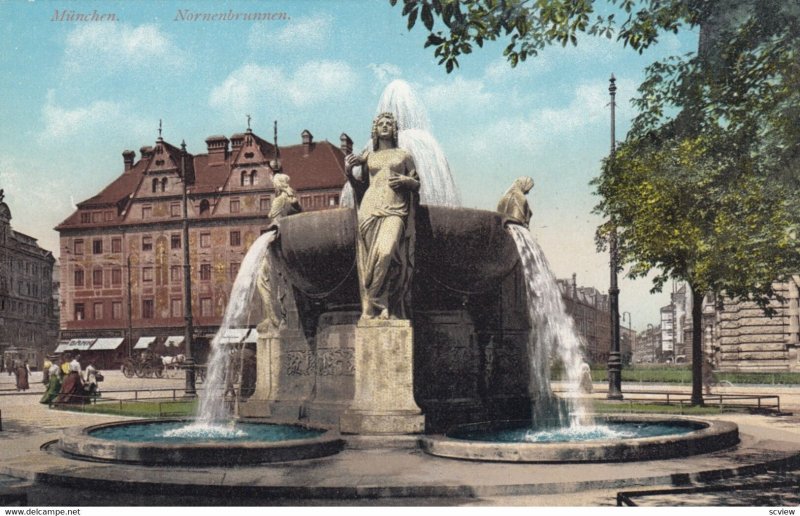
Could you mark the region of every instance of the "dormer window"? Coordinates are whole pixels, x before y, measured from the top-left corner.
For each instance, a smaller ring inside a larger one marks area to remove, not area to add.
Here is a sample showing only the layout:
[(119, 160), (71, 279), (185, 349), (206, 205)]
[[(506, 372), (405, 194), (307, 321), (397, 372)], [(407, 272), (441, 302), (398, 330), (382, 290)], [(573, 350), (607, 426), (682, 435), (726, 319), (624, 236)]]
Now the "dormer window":
[(210, 205), (208, 200), (207, 199), (203, 199), (202, 201), (201, 199), (199, 211), (201, 216), (206, 215), (208, 215), (210, 209)]
[(248, 159), (252, 159), (254, 157), (254, 153), (252, 152), (246, 152), (244, 156)]

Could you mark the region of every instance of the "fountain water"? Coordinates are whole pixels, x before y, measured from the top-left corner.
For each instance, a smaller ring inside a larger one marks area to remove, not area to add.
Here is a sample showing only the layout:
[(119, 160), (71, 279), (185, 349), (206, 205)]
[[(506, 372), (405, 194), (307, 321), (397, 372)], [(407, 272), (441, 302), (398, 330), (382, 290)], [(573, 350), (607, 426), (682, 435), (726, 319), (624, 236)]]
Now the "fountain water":
[[(386, 87), (378, 104), (376, 114), (390, 112), (395, 115), (399, 129), (398, 140), (399, 147), (407, 151), (413, 156), (420, 179), (420, 203), (428, 205), (458, 207), (461, 203), (447, 159), (437, 140), (432, 135), (426, 110), (408, 84), (401, 80), (395, 80)], [(342, 195), (342, 205), (350, 207), (354, 206), (350, 184), (344, 187)], [(353, 172), (358, 178), (361, 174), (360, 167), (356, 167)], [(373, 148), (371, 140), (364, 148), (364, 150)]]
[[(592, 424), (588, 402), (578, 394), (584, 360), (581, 349), (582, 339), (575, 328), (574, 321), (566, 312), (558, 284), (540, 247), (525, 227), (509, 223), (508, 228), (516, 244), (524, 273), (530, 319), (532, 327), (529, 348), (532, 372), (530, 376), (532, 396), (538, 397), (533, 410), (533, 422), (535, 426), (563, 426), (567, 424), (573, 428)], [(555, 353), (560, 358), (565, 370), (568, 389), (566, 404), (559, 403), (553, 394), (550, 385), (550, 374), (551, 358)]]
[(253, 296), (255, 290), (257, 271), (277, 233), (273, 230), (265, 233), (255, 240), (244, 257), (234, 282), (229, 300), (226, 307), (222, 323), (212, 342), (205, 387), (201, 394), (197, 418), (195, 422), (186, 426), (171, 429), (165, 432), (165, 437), (188, 438), (195, 436), (206, 438), (213, 437), (226, 438), (230, 436), (244, 437), (247, 433), (228, 424), (229, 416), (222, 393), (226, 383), (226, 376), (231, 373), (228, 369), (230, 365), (228, 349), (225, 344), (226, 339), (232, 329), (249, 327)]

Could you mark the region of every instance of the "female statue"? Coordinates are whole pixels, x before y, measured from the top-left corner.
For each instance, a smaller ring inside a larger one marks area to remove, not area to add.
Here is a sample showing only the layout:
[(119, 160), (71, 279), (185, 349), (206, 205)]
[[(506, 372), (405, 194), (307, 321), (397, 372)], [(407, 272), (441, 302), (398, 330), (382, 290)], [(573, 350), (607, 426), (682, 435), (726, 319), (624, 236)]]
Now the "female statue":
[[(392, 318), (407, 319), (409, 315), (410, 284), (414, 265), (414, 212), (418, 199), (420, 184), (412, 155), (397, 146), (398, 131), (396, 119), (392, 113), (380, 113), (373, 122), (372, 133), (372, 148), (361, 155), (348, 155), (345, 160), (345, 172), (354, 190), (358, 217), (358, 228), (356, 238), (357, 263), (363, 318), (387, 319)], [(362, 168), (361, 178), (355, 178), (351, 170), (359, 164)]]
[[(265, 314), (264, 320), (259, 326), (259, 331), (265, 330), (270, 326), (277, 329), (286, 317), (284, 302), (287, 290), (279, 270), (275, 270), (268, 249), (261, 264), (257, 285), (261, 296)], [(278, 172), (273, 176), (272, 180), (276, 195), (273, 201), (268, 215), (272, 222), (303, 211), (293, 189), (289, 185), (289, 176)]]
[(533, 188), (534, 182), (532, 178), (525, 176), (518, 177), (509, 189), (503, 196), (498, 204), (497, 211), (504, 215), (512, 222), (528, 227), (532, 214), (530, 207), (526, 198), (526, 194)]

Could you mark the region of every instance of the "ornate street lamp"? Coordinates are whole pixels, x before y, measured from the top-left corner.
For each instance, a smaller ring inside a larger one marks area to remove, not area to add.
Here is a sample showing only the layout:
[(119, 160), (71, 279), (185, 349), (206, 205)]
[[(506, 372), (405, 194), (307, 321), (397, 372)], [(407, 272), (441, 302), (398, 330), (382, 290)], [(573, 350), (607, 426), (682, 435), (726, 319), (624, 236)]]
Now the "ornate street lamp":
[[(618, 280), (617, 282), (618, 266), (617, 235), (615, 222), (612, 217), (611, 224), (611, 232), (609, 240), (610, 256), (610, 284), (609, 291), (611, 326), (611, 347), (607, 366), (609, 381), (607, 399), (618, 400), (623, 398), (621, 390), (621, 375), (620, 336), (619, 295)], [(610, 105), (611, 111), (611, 145), (610, 160), (614, 160), (615, 152), (615, 95), (616, 91), (615, 78), (612, 73), (610, 80), (609, 91), (611, 99)]]

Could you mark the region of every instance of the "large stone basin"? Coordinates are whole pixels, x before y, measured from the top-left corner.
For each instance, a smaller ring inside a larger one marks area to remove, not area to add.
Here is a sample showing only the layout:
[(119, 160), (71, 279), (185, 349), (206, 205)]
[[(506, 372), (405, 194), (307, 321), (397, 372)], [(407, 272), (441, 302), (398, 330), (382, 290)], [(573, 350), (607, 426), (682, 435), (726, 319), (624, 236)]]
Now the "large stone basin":
[[(496, 286), (512, 271), (519, 258), (513, 240), (504, 227), (505, 219), (499, 213), (481, 210), (432, 206), (419, 206), (415, 219), (417, 233), (414, 283), (423, 285), (432, 284), (467, 294), (479, 293)], [(279, 221), (281, 242), (273, 248), (294, 285), (307, 295), (322, 296), (338, 289), (357, 294), (357, 276), (355, 265), (356, 210), (344, 208), (298, 214)]]

